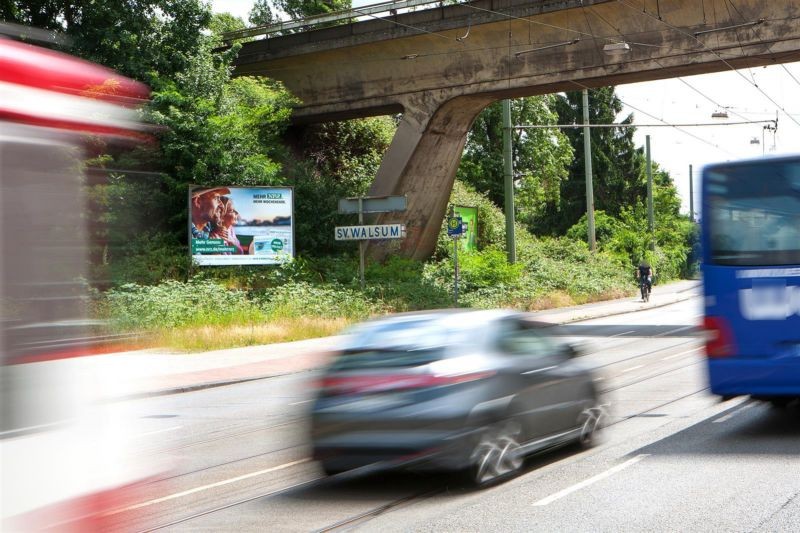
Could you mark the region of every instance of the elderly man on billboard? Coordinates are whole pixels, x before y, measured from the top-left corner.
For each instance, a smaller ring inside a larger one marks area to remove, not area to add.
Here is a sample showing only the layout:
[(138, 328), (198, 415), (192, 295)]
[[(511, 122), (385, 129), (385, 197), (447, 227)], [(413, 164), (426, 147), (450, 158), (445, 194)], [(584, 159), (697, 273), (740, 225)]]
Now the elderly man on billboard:
[(203, 188), (192, 190), (191, 195), (190, 211), (191, 225), (191, 234), (193, 239), (208, 239), (215, 226), (220, 220), (222, 203), (220, 199), (222, 195), (230, 194), (230, 189), (223, 187), (217, 187), (215, 188)]

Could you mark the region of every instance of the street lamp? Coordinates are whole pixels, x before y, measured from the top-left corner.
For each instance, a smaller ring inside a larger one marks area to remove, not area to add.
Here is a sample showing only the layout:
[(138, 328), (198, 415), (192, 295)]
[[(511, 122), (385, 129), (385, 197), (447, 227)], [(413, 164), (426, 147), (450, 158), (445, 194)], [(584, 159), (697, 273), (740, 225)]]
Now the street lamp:
[(605, 44), (603, 48), (604, 53), (611, 56), (618, 56), (623, 55), (629, 53), (631, 49), (630, 45), (626, 42), (617, 42), (613, 43)]

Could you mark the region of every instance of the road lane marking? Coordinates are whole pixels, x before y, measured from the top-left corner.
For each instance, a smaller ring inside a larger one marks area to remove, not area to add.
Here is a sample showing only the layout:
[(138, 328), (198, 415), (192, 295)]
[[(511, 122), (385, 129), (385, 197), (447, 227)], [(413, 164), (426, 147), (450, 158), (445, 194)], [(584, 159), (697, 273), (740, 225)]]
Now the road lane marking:
[(309, 399), (309, 400), (300, 401), (291, 403), (289, 405), (291, 406), (303, 404), (308, 403), (314, 401), (313, 399)]
[(640, 461), (650, 454), (641, 454), (627, 461), (609, 469), (593, 477), (571, 486), (543, 499), (538, 501), (533, 504), (535, 506), (545, 506), (576, 491), (591, 485), (616, 473)]
[(625, 373), (633, 371), (644, 367), (646, 365), (637, 365), (623, 370), (621, 370), (621, 373)]
[(55, 422), (53, 423), (43, 424), (23, 427), (11, 430), (8, 430), (0, 432), (0, 436), (11, 435), (11, 434), (20, 433), (31, 432), (42, 429), (47, 428), (57, 427), (63, 425), (63, 422)]
[(665, 357), (660, 360), (665, 361), (670, 360), (689, 353), (700, 350), (704, 347), (697, 347), (692, 349), (681, 352), (680, 353)]
[(658, 334), (654, 335), (654, 337), (661, 337), (672, 333), (676, 333), (676, 332), (694, 328), (697, 326), (693, 325), (688, 325), (690, 326), (685, 326), (674, 329)]
[(726, 415), (721, 417), (718, 419), (712, 421), (712, 423), (720, 423), (725, 422), (729, 420), (735, 416), (748, 409), (755, 405), (755, 402), (748, 402), (743, 406), (731, 412)]
[(550, 366), (538, 369), (522, 372), (522, 375), (529, 375), (548, 371), (557, 368), (557, 366), (553, 365), (554, 366)]
[(609, 336), (609, 338), (621, 337), (630, 333), (634, 333), (636, 331), (634, 330), (630, 330), (632, 331), (628, 331)]
[(172, 431), (176, 430), (181, 429), (184, 427), (182, 426), (173, 426), (175, 427), (170, 427), (157, 430), (150, 431), (142, 433), (141, 436), (151, 435), (154, 434)]
[(188, 490), (136, 504), (124, 508), (112, 510), (104, 514), (103, 517), (130, 511), (168, 501), (199, 492), (262, 475), (284, 469), (311, 461), (310, 457), (246, 474), (214, 483), (193, 488)]

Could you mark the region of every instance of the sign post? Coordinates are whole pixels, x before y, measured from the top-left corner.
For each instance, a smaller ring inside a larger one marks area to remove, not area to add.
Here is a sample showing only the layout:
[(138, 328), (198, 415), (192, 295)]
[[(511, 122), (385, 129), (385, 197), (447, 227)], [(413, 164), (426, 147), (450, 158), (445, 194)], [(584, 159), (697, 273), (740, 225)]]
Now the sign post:
[(451, 213), (449, 217), (447, 226), (448, 230), (448, 235), (453, 239), (454, 247), (454, 302), (457, 307), (458, 304), (458, 292), (459, 276), (458, 255), (459, 239), (463, 233), (463, 219), (453, 215), (453, 209), (451, 206)]
[(335, 227), (335, 240), (359, 240), (359, 274), (361, 290), (365, 289), (365, 280), (366, 240), (375, 239), (388, 239), (403, 238), (405, 231), (404, 226), (397, 224), (365, 226), (363, 214), (368, 213), (386, 213), (396, 211), (406, 211), (407, 201), (406, 196), (386, 196), (382, 197), (368, 197), (346, 198), (339, 200), (339, 214), (358, 214), (358, 226)]
[[(360, 282), (360, 286), (363, 292), (365, 286), (365, 250), (366, 240), (359, 240), (359, 266)], [(359, 197), (358, 200), (358, 219), (359, 225), (363, 225), (363, 198)]]

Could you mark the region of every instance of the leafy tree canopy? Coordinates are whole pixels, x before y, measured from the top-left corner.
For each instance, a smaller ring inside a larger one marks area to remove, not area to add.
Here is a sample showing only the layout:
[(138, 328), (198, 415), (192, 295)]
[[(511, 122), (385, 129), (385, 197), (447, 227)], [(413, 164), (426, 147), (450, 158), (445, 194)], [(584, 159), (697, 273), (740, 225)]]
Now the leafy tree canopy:
[(201, 30), (208, 27), (212, 15), (202, 0), (106, 0), (101, 3), (91, 0), (10, 0), (0, 4), (0, 18), (7, 21), (57, 31), (66, 35), (72, 43), (69, 52), (84, 58), (104, 65), (155, 87), (162, 78), (171, 76), (187, 68), (192, 53), (205, 38)]
[[(618, 216), (623, 208), (646, 196), (645, 162), (642, 149), (636, 147), (633, 140), (634, 128), (591, 128), (590, 132), (591, 144), (594, 200), (596, 209), (604, 211), (612, 216)], [(565, 131), (573, 148), (575, 156), (569, 169), (569, 177), (561, 183), (561, 194), (558, 202), (549, 202), (541, 224), (542, 231), (561, 235), (586, 212), (585, 171), (582, 128), (572, 128)], [(594, 124), (612, 124), (623, 108), (612, 87), (589, 90), (589, 121)], [(557, 96), (556, 107), (560, 122), (564, 124), (581, 124), (583, 119), (582, 92), (576, 91)], [(628, 124), (632, 122), (631, 114), (621, 122)]]
[[(513, 162), (516, 181), (515, 200), (518, 219), (529, 226), (535, 226), (547, 202), (559, 202), (561, 182), (566, 178), (573, 153), (568, 138), (557, 129), (527, 129), (514, 131), (512, 139)], [(487, 195), (499, 206), (504, 206), (504, 192), (501, 101), (487, 107), (478, 117), (470, 132), (458, 172), (457, 177)], [(512, 125), (538, 125), (555, 124), (558, 118), (552, 109), (556, 97), (546, 96), (525, 98), (512, 101)]]

